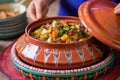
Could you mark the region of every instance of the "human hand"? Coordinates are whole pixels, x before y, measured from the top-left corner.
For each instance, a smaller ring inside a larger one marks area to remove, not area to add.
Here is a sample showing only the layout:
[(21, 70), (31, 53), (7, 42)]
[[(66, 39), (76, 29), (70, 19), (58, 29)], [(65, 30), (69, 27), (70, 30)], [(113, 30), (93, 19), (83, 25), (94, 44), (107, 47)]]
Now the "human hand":
[(120, 14), (120, 2), (114, 9), (114, 13), (116, 14)]
[(35, 0), (31, 1), (31, 2), (28, 7), (27, 10), (28, 23), (29, 22), (31, 22), (35, 20), (43, 17), (46, 16), (47, 12), (48, 12), (49, 6), (52, 2), (54, 0)]

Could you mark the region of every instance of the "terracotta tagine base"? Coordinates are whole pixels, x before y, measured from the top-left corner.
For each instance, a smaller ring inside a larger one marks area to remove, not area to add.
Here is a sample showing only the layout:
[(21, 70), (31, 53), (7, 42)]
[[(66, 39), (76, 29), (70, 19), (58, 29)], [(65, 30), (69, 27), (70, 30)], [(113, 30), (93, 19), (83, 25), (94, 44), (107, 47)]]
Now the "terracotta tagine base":
[[(14, 44), (14, 43), (10, 45), (1, 53), (0, 58), (0, 71), (4, 73), (9, 79), (14, 80), (30, 80), (30, 78), (24, 75), (28, 75), (27, 73), (25, 74), (25, 72), (21, 69), (17, 70), (19, 69), (15, 67), (12, 61), (12, 57), (10, 57), (11, 53), (10, 55), (11, 49), (12, 47), (13, 49), (11, 50), (14, 50), (13, 46)], [(116, 58), (115, 56), (115, 64), (112, 65), (114, 65), (111, 69), (110, 71), (108, 67), (108, 69), (106, 68), (105, 72), (104, 71), (103, 69), (103, 73), (104, 75), (100, 76), (97, 80), (102, 80), (100, 79), (105, 80), (113, 80), (117, 78), (118, 76), (119, 78), (120, 72), (120, 68), (119, 70), (120, 64), (120, 56), (119, 52), (115, 53), (117, 52), (114, 53), (114, 52), (111, 54), (115, 54)], [(45, 76), (39, 78), (43, 78), (40, 80), (45, 80), (46, 79)], [(55, 77), (53, 78), (50, 77), (48, 78), (55, 79)], [(65, 78), (61, 80), (66, 80), (66, 78)], [(108, 73), (105, 74), (104, 73), (106, 72)], [(90, 79), (93, 80), (93, 79), (94, 78)], [(97, 72), (96, 75), (98, 74)], [(73, 79), (75, 78), (70, 78)], [(23, 68), (22, 66), (21, 68)], [(32, 74), (28, 74), (30, 75)], [(90, 77), (89, 75), (88, 77)], [(68, 79), (70, 79), (69, 77)]]
[(66, 79), (71, 80), (80, 80), (78, 79), (82, 80), (95, 79), (99, 78), (97, 77), (103, 74), (108, 70), (109, 70), (112, 65), (114, 61), (114, 56), (112, 51), (107, 55), (106, 56), (103, 60), (98, 63), (94, 64), (93, 65), (81, 68), (71, 69), (63, 69), (61, 70), (57, 69), (59, 70), (53, 69), (49, 69), (37, 67), (30, 65), (22, 61), (16, 54), (15, 48), (15, 44), (14, 44), (11, 50), (11, 59), (13, 63), (22, 75), (28, 77), (33, 80), (44, 80), (48, 79), (53, 80), (57, 80), (57, 79), (61, 80), (65, 79), (66, 80)]
[(29, 64), (33, 66), (40, 67), (40, 68), (53, 69), (72, 69), (79, 68), (87, 66), (94, 64), (98, 62), (103, 59), (104, 54), (106, 54), (108, 49), (109, 48), (102, 44), (101, 43), (91, 36), (88, 38), (82, 41), (73, 43), (49, 43), (42, 41), (37, 40), (30, 36), (30, 33), (35, 29), (44, 24), (52, 22), (54, 20), (65, 20), (69, 22), (81, 23), (78, 17), (64, 16), (62, 17), (53, 17), (41, 19), (34, 22), (27, 26), (27, 28), (25, 30), (25, 34), (19, 38), (16, 42), (15, 46), (16, 54), (20, 59)]

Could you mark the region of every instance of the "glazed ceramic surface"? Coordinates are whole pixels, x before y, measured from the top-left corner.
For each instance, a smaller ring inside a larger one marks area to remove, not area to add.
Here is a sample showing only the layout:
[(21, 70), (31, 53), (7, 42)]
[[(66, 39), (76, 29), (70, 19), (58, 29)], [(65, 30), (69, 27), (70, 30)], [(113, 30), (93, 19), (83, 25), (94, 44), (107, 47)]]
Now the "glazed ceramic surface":
[[(18, 12), (19, 14), (13, 17), (11, 17), (0, 19), (0, 22), (5, 21), (3, 22), (15, 19), (18, 19), (22, 17), (23, 16), (22, 13), (23, 15), (26, 11), (26, 6), (24, 5), (20, 5), (20, 7), (18, 7)], [(14, 10), (16, 7), (17, 3), (7, 3), (5, 4), (1, 4), (0, 6), (0, 10), (9, 10), (14, 11)]]
[[(110, 66), (109, 64), (109, 66), (104, 68), (103, 70), (96, 72), (93, 74), (91, 72), (90, 76), (89, 74), (87, 74), (84, 76), (86, 77), (82, 76), (76, 77), (70, 76), (72, 77), (63, 77), (65, 76), (60, 77), (56, 76), (56, 77), (50, 77), (52, 76), (48, 77), (47, 74), (45, 78), (45, 75), (46, 74), (44, 74), (44, 76), (40, 76), (40, 74), (38, 78), (38, 75), (34, 75), (31, 71), (31, 74), (30, 72), (28, 73), (22, 69), (25, 68), (21, 66), (24, 65), (26, 65), (24, 66), (29, 65), (25, 63), (19, 59), (17, 55), (16, 55), (17, 57), (11, 55), (15, 53), (16, 52), (12, 53), (12, 51), (15, 51), (15, 45), (13, 48), (14, 43), (11, 44), (1, 53), (3, 55), (0, 55), (0, 71), (6, 75), (10, 80), (30, 80), (30, 79), (34, 80), (32, 79), (37, 80), (46, 80), (46, 78), (49, 80), (57, 80), (57, 78), (60, 80), (70, 80), (70, 78), (73, 79), (78, 80), (82, 80), (83, 78), (83, 77), (86, 79), (91, 80), (93, 80), (93, 75), (95, 80), (95, 77), (96, 79), (98, 75), (99, 77), (100, 75), (100, 77), (96, 80), (113, 80), (117, 78), (120, 74), (120, 68), (119, 70), (120, 64), (120, 54), (116, 52), (112, 54), (115, 54), (115, 59), (114, 66), (112, 66), (111, 70), (109, 70)], [(20, 64), (21, 68), (18, 67), (13, 64), (13, 60), (16, 61), (17, 65), (20, 66), (17, 64)], [(50, 71), (51, 71), (51, 69), (44, 69), (45, 71), (44, 72), (44, 73), (46, 72), (46, 70)], [(107, 58), (108, 62), (112, 63), (111, 62), (111, 58), (113, 61), (113, 57), (112, 59), (111, 57), (110, 62)], [(97, 64), (101, 65), (101, 62), (97, 63)], [(106, 55), (105, 57), (102, 61), (107, 57)], [(30, 71), (31, 69), (34, 70), (35, 68), (32, 69), (32, 68), (30, 69), (29, 67)], [(20, 61), (21, 61), (21, 63), (17, 63)], [(107, 64), (107, 61), (104, 63)], [(78, 70), (81, 68), (77, 68)], [(101, 75), (103, 75), (101, 77), (100, 74)], [(86, 66), (89, 67), (91, 66)], [(29, 66), (31, 66), (30, 64)], [(34, 67), (33, 65), (32, 67)], [(35, 67), (37, 68), (39, 67)], [(41, 67), (40, 69), (42, 69)], [(74, 70), (73, 68), (72, 70)], [(107, 73), (105, 72), (107, 71)], [(102, 74), (104, 74), (104, 75), (101, 74), (104, 73)], [(104, 72), (105, 73), (106, 73), (105, 75)], [(50, 73), (49, 75), (51, 75)], [(102, 69), (102, 66), (101, 67)], [(27, 68), (28, 70), (28, 67)]]
[(102, 59), (104, 54), (106, 53), (107, 47), (106, 47), (100, 43), (95, 39), (92, 36), (83, 41), (79, 42), (71, 43), (49, 43), (42, 41), (36, 40), (38, 39), (33, 38), (30, 36), (30, 32), (44, 24), (49, 23), (47, 22), (52, 22), (54, 20), (65, 20), (69, 22), (73, 22), (80, 23), (80, 22), (79, 18), (75, 17), (71, 17), (69, 16), (67, 17), (54, 17), (41, 19), (34, 22), (27, 26), (27, 28), (25, 30), (25, 34), (22, 36), (16, 41), (16, 45), (15, 50), (16, 48), (16, 53), (20, 59), (21, 59), (25, 62), (26, 62), (31, 65), (43, 68), (56, 69), (66, 69), (77, 68), (84, 67), (89, 65), (94, 64)]
[[(0, 18), (0, 39), (6, 39), (15, 37), (20, 35), (24, 33), (25, 28), (27, 24), (26, 11), (26, 6), (24, 5), (20, 5), (19, 9), (18, 7), (18, 12), (19, 14), (13, 17), (4, 18)], [(1, 4), (0, 6), (0, 10), (8, 10), (13, 11), (16, 7), (16, 3), (4, 3), (6, 4)]]
[(97, 63), (96, 64), (81, 68), (69, 69), (58, 69), (60, 70), (52, 69), (40, 68), (33, 66), (30, 65), (25, 63), (26, 62), (21, 61), (16, 54), (15, 48), (15, 44), (14, 44), (11, 50), (11, 59), (13, 63), (17, 68), (21, 74), (22, 76), (26, 76), (30, 78), (31, 79), (36, 80), (40, 79), (41, 80), (45, 80), (42, 78), (49, 79), (57, 80), (57, 77), (60, 80), (65, 79), (72, 80), (73, 77), (76, 80), (80, 80), (78, 79), (82, 80), (97, 79), (98, 77), (99, 76), (105, 73), (110, 69), (113, 64), (114, 60), (114, 51), (112, 51), (107, 55), (106, 55), (104, 59), (103, 57), (103, 60)]
[(116, 15), (114, 12), (114, 8), (117, 4), (114, 3), (108, 0), (98, 0), (100, 1), (96, 0), (90, 0), (86, 2), (81, 5), (78, 12), (79, 13), (79, 17), (81, 20), (81, 21), (86, 28), (90, 31), (93, 36), (97, 38), (97, 39), (103, 43), (104, 43), (109, 46), (118, 50), (120, 50), (120, 37), (119, 39), (120, 33), (120, 15)]

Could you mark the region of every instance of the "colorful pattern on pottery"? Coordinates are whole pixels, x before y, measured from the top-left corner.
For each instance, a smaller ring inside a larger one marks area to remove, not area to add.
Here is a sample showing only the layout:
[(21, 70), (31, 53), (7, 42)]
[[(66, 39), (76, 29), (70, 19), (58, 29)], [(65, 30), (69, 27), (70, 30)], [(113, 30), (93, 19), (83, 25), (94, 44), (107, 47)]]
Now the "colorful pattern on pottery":
[[(18, 55), (21, 55), (21, 53), (24, 57), (24, 59), (28, 59), (27, 58), (32, 60), (33, 62), (33, 64), (39, 64), (35, 62), (37, 61), (38, 63), (40, 58), (41, 59), (42, 67), (43, 65), (46, 69), (46, 67), (48, 68), (49, 66), (53, 67), (54, 70), (54, 67), (57, 68), (59, 67), (61, 63), (62, 63), (62, 66), (63, 64), (65, 68), (67, 68), (73, 65), (76, 67), (77, 66), (77, 68), (80, 67), (86, 66), (86, 62), (90, 59), (88, 58), (90, 57), (86, 56), (87, 55), (91, 56), (91, 57), (90, 61), (92, 62), (96, 62), (95, 60), (99, 61), (102, 57), (104, 54), (104, 53), (97, 44), (95, 44), (92, 46), (88, 46), (88, 44), (86, 44), (83, 46), (82, 47), (84, 48), (81, 48), (81, 45), (77, 45), (77, 49), (75, 45), (75, 48), (74, 46), (72, 50), (70, 49), (69, 48), (69, 47), (62, 48), (62, 51), (60, 48), (60, 50), (56, 48), (49, 48), (51, 47), (46, 48), (42, 48), (42, 46), (39, 46), (31, 43), (25, 42), (23, 42), (24, 40), (25, 39), (21, 40), (21, 39), (15, 44), (17, 44), (16, 49), (20, 48)], [(77, 62), (78, 64), (79, 62), (79, 67), (78, 65), (74, 64), (76, 65), (73, 64)], [(54, 65), (55, 66), (50, 66), (52, 65), (50, 64)], [(66, 62), (67, 63), (64, 63), (62, 62)], [(24, 36), (25, 35), (21, 36), (24, 37)], [(40, 57), (39, 59), (37, 58)], [(101, 47), (103, 47), (102, 45)], [(48, 65), (49, 63), (50, 65)]]
[(45, 49), (44, 52), (44, 64), (46, 64), (49, 57), (50, 57), (51, 53), (50, 54), (50, 49)]
[(25, 54), (25, 58), (26, 57), (30, 58), (34, 60), (36, 56), (38, 53), (38, 46), (37, 46), (33, 44), (29, 44), (29, 46), (28, 44), (22, 52), (24, 56)]
[(59, 58), (59, 54), (57, 50), (57, 53), (54, 53), (54, 62), (56, 66), (57, 66)]
[(68, 64), (71, 64), (72, 62), (71, 58), (72, 56), (71, 52), (67, 47), (65, 50), (65, 56), (67, 60)]
[(111, 66), (113, 63), (114, 57), (113, 53), (115, 52), (112, 52), (109, 54), (108, 55), (104, 60), (98, 63), (87, 67), (72, 69), (59, 70), (58, 68), (58, 70), (41, 68), (35, 67), (27, 64), (21, 61), (17, 56), (15, 50), (15, 44), (14, 44), (11, 50), (11, 58), (14, 65), (20, 70), (21, 74), (27, 76), (32, 79), (35, 80), (33, 79), (38, 80), (38, 79), (45, 80), (41, 78), (45, 77), (47, 80), (47, 78), (52, 79), (60, 78), (60, 80), (69, 79), (69, 80), (74, 77), (77, 80), (81, 79), (82, 80), (82, 79), (87, 80), (88, 78), (93, 79), (91, 78), (96, 78), (100, 75), (106, 72)]

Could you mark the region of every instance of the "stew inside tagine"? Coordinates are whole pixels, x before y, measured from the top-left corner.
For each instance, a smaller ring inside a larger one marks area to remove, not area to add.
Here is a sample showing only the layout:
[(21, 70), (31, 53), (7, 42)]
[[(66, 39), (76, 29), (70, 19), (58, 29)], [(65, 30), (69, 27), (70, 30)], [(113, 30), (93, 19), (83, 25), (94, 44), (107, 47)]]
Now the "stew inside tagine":
[(33, 31), (32, 31), (30, 35), (34, 38), (39, 40), (42, 41), (50, 42), (55, 43), (71, 43), (79, 41), (82, 41), (88, 38), (89, 36), (90, 38), (90, 36), (89, 32), (85, 29), (83, 25), (78, 23), (69, 22), (61, 20), (59, 21), (53, 20), (53, 22), (51, 23), (46, 23), (46, 24), (41, 26)]

